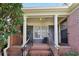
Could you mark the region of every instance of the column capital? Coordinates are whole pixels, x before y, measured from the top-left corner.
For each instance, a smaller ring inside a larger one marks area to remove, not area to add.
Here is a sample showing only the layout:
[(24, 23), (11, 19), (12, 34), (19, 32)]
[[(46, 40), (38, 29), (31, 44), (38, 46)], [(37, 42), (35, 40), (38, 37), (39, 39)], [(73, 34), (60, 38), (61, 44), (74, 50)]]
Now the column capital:
[(23, 13), (23, 17), (26, 17), (27, 19), (28, 16), (24, 14)]
[(54, 20), (57, 19), (58, 21), (58, 14), (55, 14), (54, 16)]
[(27, 19), (27, 17), (24, 13), (23, 18), (23, 20), (26, 21)]
[(56, 16), (58, 16), (58, 14), (53, 15)]
[(28, 16), (26, 14), (22, 14), (24, 15), (22, 16), (27, 18)]

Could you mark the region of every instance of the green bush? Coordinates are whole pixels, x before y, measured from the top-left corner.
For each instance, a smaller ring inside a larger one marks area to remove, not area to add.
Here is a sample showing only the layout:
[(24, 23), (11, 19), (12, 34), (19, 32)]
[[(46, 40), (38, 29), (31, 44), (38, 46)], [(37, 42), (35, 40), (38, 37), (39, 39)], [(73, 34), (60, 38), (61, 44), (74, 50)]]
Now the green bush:
[(6, 47), (5, 45), (7, 45), (7, 44), (6, 40), (0, 40), (0, 49), (2, 49)]
[(3, 48), (4, 46), (4, 41), (2, 40), (0, 40), (0, 48)]
[(64, 56), (79, 56), (79, 53), (75, 51), (70, 51), (66, 53), (65, 52)]

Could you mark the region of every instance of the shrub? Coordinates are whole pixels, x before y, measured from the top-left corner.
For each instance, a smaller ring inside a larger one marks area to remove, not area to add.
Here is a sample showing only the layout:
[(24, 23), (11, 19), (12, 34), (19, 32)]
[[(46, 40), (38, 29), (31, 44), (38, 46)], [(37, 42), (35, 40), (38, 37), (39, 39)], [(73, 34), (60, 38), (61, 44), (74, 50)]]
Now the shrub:
[(6, 47), (7, 43), (5, 41), (1, 40), (0, 41), (0, 49), (2, 49)]
[(79, 53), (75, 51), (70, 51), (66, 53), (65, 52), (64, 56), (79, 56)]

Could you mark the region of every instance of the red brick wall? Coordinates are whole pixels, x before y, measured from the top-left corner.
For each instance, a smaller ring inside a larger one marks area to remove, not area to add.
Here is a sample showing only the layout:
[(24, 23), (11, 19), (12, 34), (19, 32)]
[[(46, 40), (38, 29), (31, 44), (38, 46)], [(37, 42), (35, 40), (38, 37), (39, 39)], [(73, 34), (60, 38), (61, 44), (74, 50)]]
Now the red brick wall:
[(22, 54), (22, 47), (21, 49), (22, 42), (22, 38), (20, 34), (15, 34), (17, 35), (11, 35), (10, 40), (10, 46), (7, 50), (8, 57), (9, 56), (21, 56)]
[[(10, 44), (11, 46), (16, 45), (22, 45), (23, 37), (22, 39), (22, 34), (20, 33), (16, 33), (18, 34), (11, 35), (10, 38)], [(21, 30), (20, 26), (19, 24), (16, 28), (17, 30)]]
[(18, 45), (22, 45), (22, 40), (23, 42), (22, 37), (22, 35), (21, 34), (17, 34), (15, 35), (11, 35), (10, 40), (10, 44), (11, 46)]
[(68, 40), (69, 44), (72, 48), (74, 50), (79, 52), (79, 8), (75, 10), (68, 18)]

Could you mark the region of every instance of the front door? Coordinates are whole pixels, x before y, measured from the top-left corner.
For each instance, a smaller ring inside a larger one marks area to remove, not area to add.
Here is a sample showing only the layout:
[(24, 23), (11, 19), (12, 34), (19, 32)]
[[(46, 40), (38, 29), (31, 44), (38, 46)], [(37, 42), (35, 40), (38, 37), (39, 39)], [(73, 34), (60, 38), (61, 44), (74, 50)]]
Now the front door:
[(33, 29), (33, 39), (40, 42), (40, 40), (41, 42), (44, 37), (48, 37), (48, 26), (34, 26)]
[(34, 26), (33, 31), (33, 39), (42, 39), (41, 35), (41, 31), (40, 26)]

